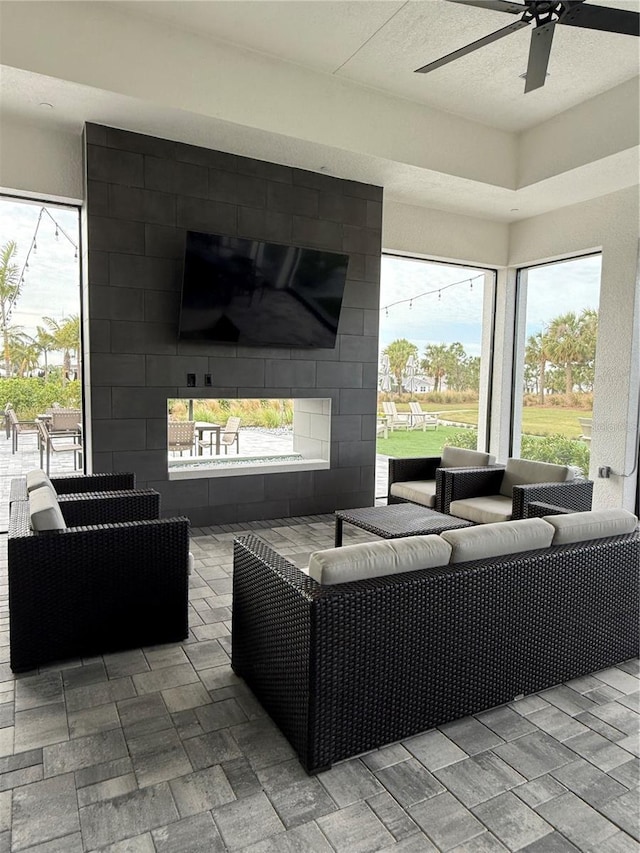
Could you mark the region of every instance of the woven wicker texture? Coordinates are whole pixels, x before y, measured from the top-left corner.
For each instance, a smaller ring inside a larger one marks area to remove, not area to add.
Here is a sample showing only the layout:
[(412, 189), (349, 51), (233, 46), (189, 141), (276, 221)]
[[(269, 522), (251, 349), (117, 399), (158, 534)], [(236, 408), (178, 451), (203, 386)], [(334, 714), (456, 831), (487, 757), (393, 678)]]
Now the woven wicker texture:
[(637, 654), (639, 639), (639, 590), (640, 534), (629, 535), (507, 556), (500, 561), (488, 560), (329, 587), (319, 586), (253, 536), (243, 537), (235, 544), (233, 638), (233, 667), (246, 681), (293, 746), (310, 774), (348, 757), (567, 680), (614, 665)]
[(73, 527), (160, 518), (160, 494), (154, 490), (132, 490), (71, 494), (59, 496), (59, 504), (68, 527)]
[(162, 519), (80, 527), (45, 533), (33, 533), (29, 527), (28, 505), (25, 500), (12, 503), (9, 525), (8, 557), (11, 668), (15, 671), (27, 670), (54, 660), (95, 655), (118, 650), (181, 640), (187, 636), (189, 522), (187, 518)]
[(402, 503), (402, 504), (383, 507), (371, 507), (336, 511), (336, 531), (341, 521), (346, 522), (384, 538), (397, 538), (410, 535), (436, 534), (446, 530), (472, 526), (471, 522), (444, 515), (436, 511), (416, 504)]
[(552, 504), (542, 502), (532, 501), (526, 505), (524, 509), (525, 513), (525, 518), (542, 517), (549, 515), (567, 514), (573, 512), (574, 510)]
[[(67, 477), (51, 478), (51, 482), (59, 496), (81, 492), (117, 491), (135, 488), (135, 473), (108, 473), (107, 474), (77, 475)], [(11, 479), (10, 490), (10, 503), (14, 500), (27, 500), (26, 477)]]
[(530, 502), (541, 502), (556, 505), (576, 512), (581, 511), (589, 511), (592, 507), (593, 482), (587, 480), (560, 483), (538, 484), (519, 486), (513, 486), (513, 505), (512, 518), (517, 519), (526, 517), (527, 507)]

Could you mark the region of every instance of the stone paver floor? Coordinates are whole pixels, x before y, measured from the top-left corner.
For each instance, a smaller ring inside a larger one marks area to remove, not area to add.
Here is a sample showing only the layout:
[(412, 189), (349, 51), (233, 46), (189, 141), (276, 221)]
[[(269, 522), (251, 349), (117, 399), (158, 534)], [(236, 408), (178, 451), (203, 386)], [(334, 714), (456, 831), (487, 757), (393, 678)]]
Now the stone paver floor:
[[(66, 662), (14, 678), (9, 668), (6, 536), (0, 538), (0, 853), (85, 853), (92, 850), (113, 853), (221, 853), (365, 853), (369, 851), (479, 853), (522, 851), (529, 853), (629, 853), (640, 850), (638, 842), (638, 660), (629, 661), (483, 713), (454, 722), (340, 764), (315, 777), (307, 777), (286, 742), (228, 663), (230, 647), (232, 540), (240, 532), (256, 529), (277, 551), (303, 566), (312, 550), (333, 545), (333, 517), (317, 516), (192, 530), (192, 547), (197, 563), (190, 580), (190, 636), (182, 643)], [(345, 531), (347, 543), (374, 538), (354, 527)]]

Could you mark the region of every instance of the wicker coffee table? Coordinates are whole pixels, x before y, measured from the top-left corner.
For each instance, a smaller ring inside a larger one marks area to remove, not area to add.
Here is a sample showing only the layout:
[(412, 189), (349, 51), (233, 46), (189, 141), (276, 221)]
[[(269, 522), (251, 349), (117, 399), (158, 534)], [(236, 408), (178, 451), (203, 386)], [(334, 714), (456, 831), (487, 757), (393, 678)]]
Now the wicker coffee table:
[(437, 534), (445, 530), (474, 526), (473, 523), (456, 517), (445, 515), (434, 510), (410, 503), (378, 507), (369, 507), (335, 511), (335, 547), (342, 546), (343, 523), (346, 522), (386, 539), (398, 538), (414, 535)]

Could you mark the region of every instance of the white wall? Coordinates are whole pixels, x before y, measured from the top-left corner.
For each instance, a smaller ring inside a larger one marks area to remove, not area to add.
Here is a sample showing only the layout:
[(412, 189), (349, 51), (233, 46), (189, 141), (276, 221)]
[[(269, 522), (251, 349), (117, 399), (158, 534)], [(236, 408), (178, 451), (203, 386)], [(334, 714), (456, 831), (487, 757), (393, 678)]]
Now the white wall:
[[(639, 277), (640, 200), (638, 186), (580, 204), (562, 209), (510, 226), (509, 266), (517, 267), (602, 249), (602, 269), (598, 340), (594, 392), (594, 427), (591, 445), (591, 476), (596, 481), (594, 506), (623, 506), (633, 510), (636, 476), (623, 476), (633, 471), (637, 453), (636, 425), (640, 387), (640, 367), (638, 353), (640, 328)], [(610, 479), (597, 479), (597, 468), (602, 465), (610, 465), (614, 473)]]
[(509, 229), (507, 224), (445, 212), (434, 209), (404, 204), (385, 199), (383, 210), (383, 251), (411, 254), (430, 258), (497, 267), (506, 266), (508, 259), (508, 247)]
[(83, 195), (81, 135), (25, 124), (4, 116), (0, 125), (0, 192), (19, 193), (25, 196), (55, 201), (81, 202)]

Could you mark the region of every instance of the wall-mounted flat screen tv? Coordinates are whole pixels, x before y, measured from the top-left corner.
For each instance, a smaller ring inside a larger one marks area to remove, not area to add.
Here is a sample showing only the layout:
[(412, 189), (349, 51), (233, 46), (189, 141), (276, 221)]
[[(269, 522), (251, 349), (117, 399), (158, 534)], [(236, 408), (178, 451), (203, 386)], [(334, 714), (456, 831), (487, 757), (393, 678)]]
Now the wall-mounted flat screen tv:
[(188, 231), (186, 235), (185, 259), (179, 332), (180, 339), (258, 346), (333, 348), (335, 343), (347, 272), (348, 255), (246, 239)]

